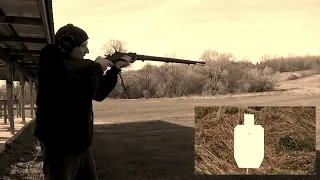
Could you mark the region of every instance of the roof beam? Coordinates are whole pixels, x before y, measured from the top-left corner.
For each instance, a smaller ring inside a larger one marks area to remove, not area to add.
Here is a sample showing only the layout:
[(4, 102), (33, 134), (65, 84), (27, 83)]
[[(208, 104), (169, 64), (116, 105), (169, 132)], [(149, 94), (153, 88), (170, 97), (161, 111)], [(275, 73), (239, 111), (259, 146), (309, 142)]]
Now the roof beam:
[(37, 65), (33, 64), (23, 64), (22, 66), (27, 69), (36, 69), (39, 67)]
[[(38, 67), (37, 66), (33, 66), (26, 64), (25, 64), (22, 66), (26, 69), (37, 69)], [(0, 65), (0, 68), (4, 68), (7, 66), (3, 65)], [(20, 65), (22, 65), (21, 63)]]
[(34, 65), (32, 66), (36, 65), (37, 67), (38, 63), (36, 62), (22, 62), (24, 61), (20, 62), (22, 61), (18, 62), (23, 66), (28, 65), (26, 66)]
[(17, 70), (29, 78), (33, 80), (36, 80), (35, 76), (20, 65), (16, 60), (12, 60), (12, 57), (6, 53), (3, 49), (4, 48), (0, 48), (0, 59), (1, 57), (0, 61), (1, 61), (6, 64), (9, 65), (11, 65)]
[(48, 15), (46, 6), (45, 1), (46, 0), (38, 0), (38, 2), (39, 8), (43, 23), (44, 31), (45, 31), (46, 39), (48, 44), (52, 44), (53, 42), (50, 31), (49, 26), (51, 25), (48, 22), (48, 17), (47, 17)]
[(24, 61), (28, 61), (37, 62), (41, 59), (40, 58), (39, 56), (23, 55), (11, 55), (12, 58), (17, 60)]
[(55, 37), (54, 24), (52, 6), (52, 0), (46, 0), (45, 3), (46, 3), (46, 7), (48, 16), (48, 20), (50, 33), (52, 39), (52, 43), (54, 43), (54, 35)]
[(5, 51), (10, 54), (25, 54), (30, 55), (28, 54), (36, 55), (40, 55), (41, 51), (42, 50), (32, 50), (22, 49), (18, 49), (4, 48)]
[(47, 41), (46, 38), (39, 38), (23, 37), (19, 37), (5, 36), (1, 35), (0, 37), (1, 41), (10, 42), (26, 43), (33, 43), (46, 44)]
[(20, 25), (37, 26), (43, 26), (43, 23), (41, 19), (39, 18), (34, 18), (20, 17), (8, 16), (0, 15), (0, 24), (15, 24)]

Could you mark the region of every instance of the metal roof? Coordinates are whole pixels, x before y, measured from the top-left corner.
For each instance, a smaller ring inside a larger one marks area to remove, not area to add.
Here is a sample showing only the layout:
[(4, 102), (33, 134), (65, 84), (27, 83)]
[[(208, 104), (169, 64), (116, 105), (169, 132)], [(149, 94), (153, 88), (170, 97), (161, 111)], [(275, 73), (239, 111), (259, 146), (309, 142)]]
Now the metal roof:
[(53, 43), (54, 32), (54, 28), (52, 6), (52, 0), (1, 0), (0, 3), (0, 80), (6, 80), (6, 72), (5, 64), (11, 64), (16, 70), (14, 80), (19, 82), (19, 71), (28, 77), (35, 80), (36, 78), (36, 68), (40, 53), (40, 51), (47, 43)]

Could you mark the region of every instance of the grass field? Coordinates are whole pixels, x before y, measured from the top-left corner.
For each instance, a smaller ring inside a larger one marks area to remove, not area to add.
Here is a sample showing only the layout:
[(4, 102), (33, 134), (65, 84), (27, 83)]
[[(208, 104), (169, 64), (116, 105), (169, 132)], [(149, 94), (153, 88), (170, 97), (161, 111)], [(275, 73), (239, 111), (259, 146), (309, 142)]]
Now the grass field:
[[(319, 94), (320, 88), (313, 84), (319, 82), (320, 75), (314, 75), (312, 76), (290, 81), (282, 81), (278, 85), (282, 90), (266, 93), (226, 96), (222, 96), (201, 98), (197, 97), (187, 98), (159, 99), (123, 100), (107, 100), (100, 103), (94, 102), (95, 120), (95, 127), (93, 147), (92, 147), (100, 179), (195, 179), (192, 175), (194, 172), (194, 139), (195, 133), (194, 128), (194, 106), (236, 106), (240, 105), (249, 106), (319, 106), (320, 98)], [(4, 155), (0, 156), (1, 167), (0, 168), (0, 179), (10, 174), (16, 174), (17, 179), (24, 177), (31, 177), (38, 180), (41, 176), (41, 162), (32, 162), (32, 158), (35, 152), (35, 142), (29, 134), (17, 140), (17, 145), (19, 150), (15, 152), (11, 151)], [(290, 87), (294, 85), (294, 89), (284, 90), (284, 87)], [(319, 111), (317, 108), (317, 120), (319, 121)], [(14, 161), (9, 161), (10, 157), (16, 157)], [(10, 168), (10, 164), (19, 163)], [(316, 149), (320, 150), (318, 141)], [(317, 132), (319, 134), (320, 127)]]

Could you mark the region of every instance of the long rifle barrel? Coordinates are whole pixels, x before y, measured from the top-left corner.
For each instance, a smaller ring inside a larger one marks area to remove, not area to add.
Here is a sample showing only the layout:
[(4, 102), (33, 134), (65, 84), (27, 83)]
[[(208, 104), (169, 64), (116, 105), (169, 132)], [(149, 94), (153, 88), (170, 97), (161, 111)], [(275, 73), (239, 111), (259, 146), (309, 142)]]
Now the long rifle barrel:
[(137, 61), (138, 60), (146, 61), (144, 60), (156, 61), (165, 62), (170, 63), (168, 62), (174, 63), (191, 64), (205, 64), (205, 62), (197, 61), (187, 60), (174, 58), (160, 57), (155, 56), (141, 55), (137, 54), (136, 57)]

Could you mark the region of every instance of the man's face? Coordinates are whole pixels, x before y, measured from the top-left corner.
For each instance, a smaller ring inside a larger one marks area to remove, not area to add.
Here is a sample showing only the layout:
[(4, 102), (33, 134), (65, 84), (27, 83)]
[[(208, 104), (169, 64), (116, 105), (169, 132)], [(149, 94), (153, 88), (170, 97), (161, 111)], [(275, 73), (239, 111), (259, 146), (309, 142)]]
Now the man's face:
[(74, 48), (70, 55), (71, 58), (74, 59), (84, 59), (84, 56), (88, 53), (89, 53), (88, 45), (88, 41), (86, 41), (88, 40), (84, 41), (81, 45)]

